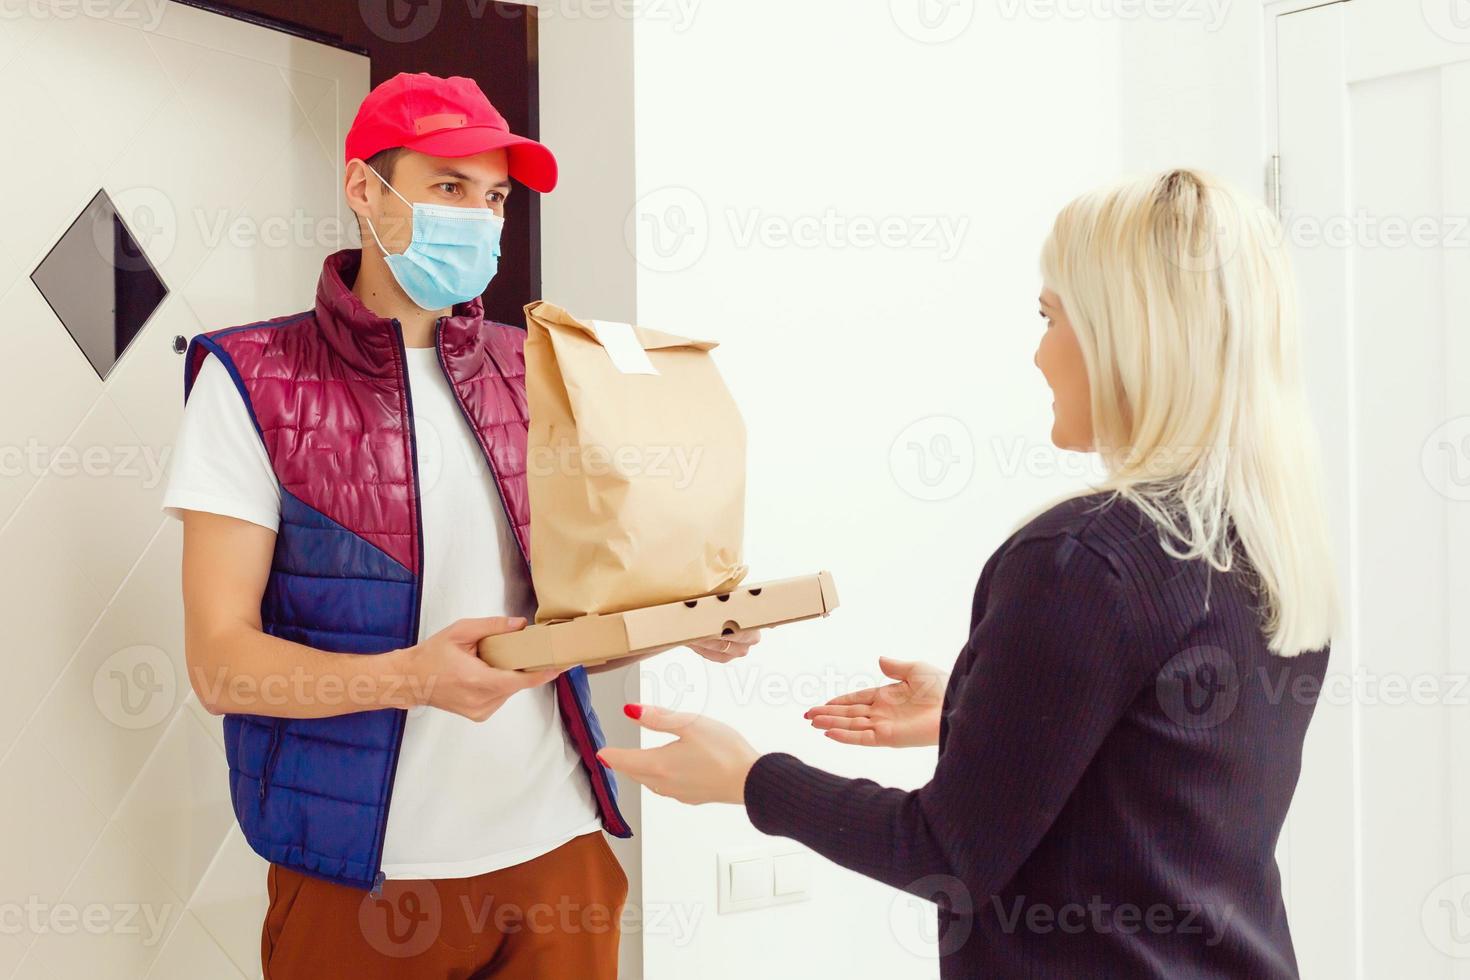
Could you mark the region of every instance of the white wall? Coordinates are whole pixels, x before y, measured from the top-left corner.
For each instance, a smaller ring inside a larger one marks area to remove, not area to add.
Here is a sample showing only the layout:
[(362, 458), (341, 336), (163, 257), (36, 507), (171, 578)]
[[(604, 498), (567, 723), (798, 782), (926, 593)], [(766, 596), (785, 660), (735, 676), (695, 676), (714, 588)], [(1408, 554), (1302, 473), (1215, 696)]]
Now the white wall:
[(1123, 168), (1131, 172), (1178, 166), (1200, 166), (1258, 195), (1264, 187), (1266, 161), (1263, 46), (1263, 0), (1189, 0), (1177, 0), (1174, 16), (1130, 19), (1120, 27)]
[[(0, 130), (45, 151), (44, 190), (34, 190), (38, 163), (27, 154), (0, 154), (0, 185), (10, 189), (0, 213), (0, 326), (7, 349), (0, 367), (0, 558), (0, 620), (6, 632), (6, 680), (0, 687), (0, 956), (0, 977), (207, 978), (233, 980), (259, 976), (267, 865), (243, 840), (232, 812), (221, 718), (202, 710), (185, 671), (180, 524), (158, 510), (182, 407), (182, 361), (172, 339), (304, 308), (345, 211), (339, 146), (370, 81), (368, 58), (181, 4), (83, 4), (12, 4), (0, 12)], [(102, 187), (169, 288), (169, 294), (102, 380), (29, 276)]]
[[(747, 664), (723, 668), (674, 652), (644, 670), (644, 698), (703, 711), (736, 724), (759, 748), (788, 750), (831, 770), (916, 787), (932, 772), (933, 752), (862, 751), (833, 745), (805, 726), (801, 711), (830, 694), (874, 682), (879, 653), (951, 663), (967, 633), (970, 598), (983, 561), (1028, 510), (1080, 483), (1080, 459), (1057, 456), (1047, 442), (1050, 397), (1031, 360), (1038, 335), (1036, 254), (1057, 208), (1076, 193), (1115, 175), (1121, 166), (1118, 23), (1004, 14), (1003, 5), (951, 5), (950, 19), (928, 32), (905, 5), (749, 2), (688, 7), (648, 3), (628, 34), (624, 19), (542, 5), (542, 134), (564, 163), (564, 184), (543, 202), (545, 296), (589, 315), (634, 317), (647, 326), (721, 340), (718, 361), (745, 414), (750, 441), (746, 547), (753, 580), (831, 568), (843, 603), (831, 619), (772, 630)], [(921, 939), (933, 909), (815, 858), (811, 902), (726, 916), (715, 913), (715, 853), (764, 840), (735, 807), (690, 808), (645, 795), (640, 819), (643, 975), (651, 978), (823, 974), (918, 977), (938, 972)], [(636, 268), (636, 304), (629, 310), (624, 269)], [(612, 713), (627, 685), (609, 692), (602, 711)], [(872, 245), (861, 236), (885, 229), (893, 240)], [(925, 486), (949, 459), (946, 480)], [(609, 240), (614, 218), (627, 240)], [(633, 132), (631, 159), (620, 126)]]
[[(646, 698), (703, 710), (737, 724), (760, 748), (789, 750), (832, 770), (912, 787), (927, 777), (933, 754), (848, 751), (803, 728), (800, 710), (834, 691), (870, 682), (877, 653), (948, 661), (963, 642), (970, 591), (981, 563), (1016, 519), (1079, 478), (1045, 466), (1077, 462), (1048, 452), (1046, 393), (1028, 360), (1034, 336), (1035, 253), (1055, 209), (1075, 192), (1116, 175), (1173, 166), (1200, 166), (1260, 195), (1275, 134), (1271, 15), (1310, 0), (1182, 0), (1130, 4), (1113, 0), (962, 0), (921, 8), (919, 0), (874, 5), (644, 2), (634, 25), (542, 7), (561, 23), (543, 31), (543, 52), (572, 28), (612, 40), (596, 54), (619, 68), (543, 107), (548, 135), (571, 135), (578, 152), (605, 152), (587, 136), (610, 119), (632, 126), (633, 147), (618, 139), (611, 178), (594, 190), (598, 220), (632, 215), (628, 246), (577, 220), (577, 197), (549, 204), (566, 236), (547, 245), (549, 295), (558, 254), (584, 263), (595, 253), (600, 300), (648, 325), (723, 340), (718, 356), (751, 426), (748, 556), (758, 578), (831, 567), (844, 602), (832, 620), (774, 630), (747, 666), (705, 669), (697, 659), (669, 657), (645, 682)], [(818, 860), (811, 903), (720, 918), (713, 912), (715, 851), (761, 840), (738, 810), (691, 809), (648, 797), (641, 814), (642, 892), (648, 927), (642, 936), (647, 977), (842, 974), (858, 977), (935, 975), (917, 940), (915, 904)], [(1327, 705), (1309, 737), (1306, 775), (1282, 845), (1282, 868), (1306, 976), (1351, 970), (1354, 940), (1320, 910), (1338, 878), (1315, 873), (1324, 813), (1333, 809), (1320, 784), (1337, 744)], [(1360, 74), (1383, 75), (1453, 41), (1425, 28), (1440, 7), (1388, 0), (1355, 0), (1364, 25)], [(965, 229), (953, 255), (917, 247), (862, 246), (843, 236), (811, 247), (741, 234), (763, 216), (773, 236), (829, 212), (839, 220), (901, 218), (899, 228), (917, 235), (925, 218)], [(590, 280), (569, 260), (561, 271), (571, 295)], [(923, 473), (940, 471), (941, 456), (950, 457), (949, 478), (929, 493)], [(637, 283), (631, 305), (624, 276), (632, 257)]]
[[(689, 702), (740, 727), (759, 748), (788, 750), (825, 769), (915, 787), (932, 773), (933, 753), (860, 750), (830, 743), (802, 722), (803, 709), (837, 692), (874, 683), (879, 653), (951, 663), (967, 634), (971, 595), (982, 563), (1019, 517), (1058, 484), (1020, 471), (1004, 476), (992, 441), (1046, 443), (1050, 396), (1031, 359), (1038, 336), (1036, 254), (1052, 214), (1073, 193), (1112, 174), (1118, 164), (1115, 48), (1110, 25), (1001, 19), (987, 3), (964, 32), (945, 44), (927, 43), (901, 31), (886, 4), (744, 2), (703, 5), (685, 31), (652, 19), (636, 24), (637, 186), (641, 218), (669, 225), (679, 196), (706, 234), (703, 254), (662, 256), (652, 237), (639, 236), (639, 322), (721, 339), (721, 366), (745, 413), (750, 435), (747, 551), (754, 577), (832, 569), (844, 606), (829, 620), (774, 630), (747, 665), (703, 670), (688, 654), (681, 663), (702, 680)], [(703, 912), (698, 938), (644, 935), (648, 978), (823, 974), (861, 977), (938, 975), (930, 951), (915, 943), (933, 908), (815, 858), (812, 902), (722, 917), (713, 912), (715, 851), (761, 841), (738, 808), (692, 808), (650, 797), (643, 814), (645, 901)], [(952, 429), (954, 464), (975, 474), (943, 501), (919, 500), (915, 457), (901, 448), (897, 471), (890, 468), (890, 448), (902, 437), (924, 445)], [(906, 246), (864, 246), (847, 223), (891, 220)], [(831, 239), (809, 248), (775, 237), (830, 214), (837, 220)], [(766, 240), (741, 237), (762, 220), (772, 229)]]

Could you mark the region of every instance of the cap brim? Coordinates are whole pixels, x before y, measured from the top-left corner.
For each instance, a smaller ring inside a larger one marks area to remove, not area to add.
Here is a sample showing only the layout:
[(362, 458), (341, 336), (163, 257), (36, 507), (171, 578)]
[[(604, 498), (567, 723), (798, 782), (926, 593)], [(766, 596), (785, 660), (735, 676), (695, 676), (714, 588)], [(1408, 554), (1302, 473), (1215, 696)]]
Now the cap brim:
[(409, 149), (435, 156), (460, 157), (497, 149), (506, 149), (509, 175), (533, 190), (544, 193), (552, 190), (557, 182), (557, 163), (550, 150), (534, 140), (490, 127), (476, 127), (472, 126), (431, 133), (405, 144)]

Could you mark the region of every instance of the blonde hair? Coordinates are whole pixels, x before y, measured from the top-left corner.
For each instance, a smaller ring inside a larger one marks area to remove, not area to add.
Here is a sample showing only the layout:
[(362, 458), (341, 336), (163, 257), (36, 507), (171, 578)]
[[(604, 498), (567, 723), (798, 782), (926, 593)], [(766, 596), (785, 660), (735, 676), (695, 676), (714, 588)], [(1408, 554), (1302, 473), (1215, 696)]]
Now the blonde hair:
[(1271, 652), (1286, 656), (1327, 646), (1337, 625), (1338, 601), (1315, 431), (1309, 416), (1301, 374), (1294, 280), (1278, 222), (1265, 208), (1218, 179), (1190, 170), (1173, 170), (1084, 194), (1062, 209), (1041, 254), (1043, 281), (1060, 299), (1080, 344), (1090, 383), (1094, 438), (1107, 475), (1100, 489), (1131, 500), (1158, 525), (1165, 549), (1177, 559), (1202, 558), (1221, 573), (1232, 570), (1237, 540), (1264, 599), (1263, 623)]

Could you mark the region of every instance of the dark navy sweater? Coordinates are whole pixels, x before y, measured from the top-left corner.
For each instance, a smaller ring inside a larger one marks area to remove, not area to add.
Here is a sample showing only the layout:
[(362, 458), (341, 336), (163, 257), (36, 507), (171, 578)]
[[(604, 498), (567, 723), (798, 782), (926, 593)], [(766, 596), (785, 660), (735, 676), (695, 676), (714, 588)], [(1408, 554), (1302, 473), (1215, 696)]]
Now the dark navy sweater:
[(904, 791), (820, 771), (783, 752), (763, 755), (744, 785), (749, 818), (764, 833), (793, 838), (840, 865), (937, 903), (941, 977), (1265, 978), (1298, 976), (1273, 853), (1298, 777), (1302, 745), (1326, 667), (1327, 649), (1282, 659), (1269, 653), (1261, 625), (1261, 594), (1245, 564), (1226, 574), (1168, 556), (1146, 516), (1125, 499), (1095, 493), (1056, 505), (1011, 536), (985, 564), (974, 595), (970, 631), (945, 692), (935, 775), (920, 790)]

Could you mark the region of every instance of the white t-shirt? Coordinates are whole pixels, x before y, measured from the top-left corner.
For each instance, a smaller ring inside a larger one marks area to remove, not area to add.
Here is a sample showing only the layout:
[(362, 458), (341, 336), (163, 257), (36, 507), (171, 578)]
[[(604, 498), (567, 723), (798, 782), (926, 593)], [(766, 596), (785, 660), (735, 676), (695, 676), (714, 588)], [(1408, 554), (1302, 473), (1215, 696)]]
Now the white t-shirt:
[[(513, 694), (486, 722), (478, 723), (435, 707), (421, 706), (408, 713), (389, 810), (382, 869), (387, 878), (464, 878), (527, 861), (601, 827), (588, 778), (561, 722), (552, 684)], [(426, 638), (461, 617), (535, 614), (534, 596), (488, 464), (457, 404), (432, 347), (406, 348), (422, 504), (424, 571), (419, 640)], [(228, 372), (215, 356), (206, 356), (191, 391), (171, 460), (163, 510), (180, 520), (185, 509), (223, 514), (278, 529), (281, 491), (262, 441)]]

